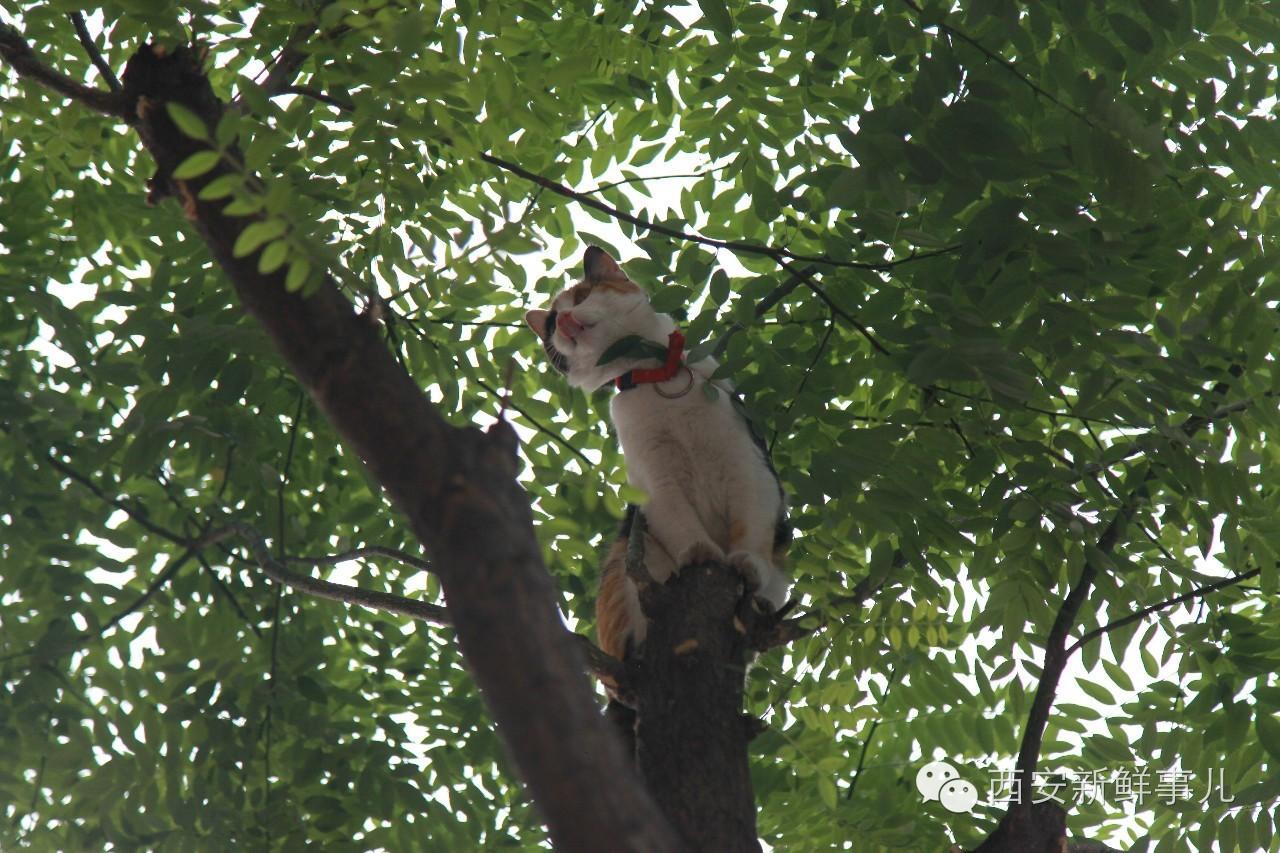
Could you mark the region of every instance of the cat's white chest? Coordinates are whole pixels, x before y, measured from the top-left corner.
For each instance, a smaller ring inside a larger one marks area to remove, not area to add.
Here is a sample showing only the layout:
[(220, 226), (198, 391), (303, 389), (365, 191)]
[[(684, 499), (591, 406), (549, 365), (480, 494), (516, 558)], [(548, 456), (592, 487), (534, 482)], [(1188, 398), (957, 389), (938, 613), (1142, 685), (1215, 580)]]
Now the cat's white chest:
[[(653, 523), (655, 536), (675, 551), (685, 516), (689, 516), (726, 553), (743, 547), (744, 531), (752, 530), (768, 542), (781, 509), (781, 498), (774, 473), (769, 468), (746, 423), (725, 392), (719, 391), (712, 400), (705, 392), (703, 379), (698, 376), (686, 394), (672, 398), (662, 396), (652, 384), (617, 394), (611, 404), (612, 417), (625, 455), (629, 482), (649, 494), (652, 505), (645, 512)], [(689, 380), (687, 372), (657, 387), (667, 394), (681, 390)]]

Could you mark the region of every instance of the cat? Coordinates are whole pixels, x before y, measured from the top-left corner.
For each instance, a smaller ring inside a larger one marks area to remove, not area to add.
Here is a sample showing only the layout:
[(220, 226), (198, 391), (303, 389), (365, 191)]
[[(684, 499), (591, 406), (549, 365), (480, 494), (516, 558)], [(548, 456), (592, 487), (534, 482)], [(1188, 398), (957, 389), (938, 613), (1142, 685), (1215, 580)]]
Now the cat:
[[(784, 494), (766, 447), (734, 400), (728, 380), (710, 378), (719, 365), (710, 357), (685, 365), (682, 339), (671, 316), (654, 311), (646, 294), (605, 251), (593, 245), (585, 251), (583, 279), (554, 297), (547, 308), (528, 310), (524, 320), (541, 341), (548, 360), (575, 387), (591, 393), (611, 384), (616, 390), (609, 412), (625, 458), (628, 481), (650, 497), (642, 510), (646, 524), (644, 547), (646, 570), (660, 584), (682, 567), (723, 560), (740, 572), (755, 596), (776, 611), (785, 603), (790, 582), (781, 568), (790, 538)], [(646, 629), (636, 587), (624, 569), (627, 545), (636, 508), (630, 506), (622, 528), (603, 561), (596, 607), (598, 643), (606, 653), (622, 660), (643, 642)]]

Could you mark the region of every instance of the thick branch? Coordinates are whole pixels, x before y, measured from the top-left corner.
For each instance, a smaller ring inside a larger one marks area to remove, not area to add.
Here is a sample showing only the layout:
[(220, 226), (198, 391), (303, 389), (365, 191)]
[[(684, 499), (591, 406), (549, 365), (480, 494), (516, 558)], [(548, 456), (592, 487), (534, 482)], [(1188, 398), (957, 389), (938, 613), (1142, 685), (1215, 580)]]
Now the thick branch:
[(117, 93), (90, 87), (50, 67), (32, 50), (18, 31), (0, 22), (0, 58), (14, 68), (20, 78), (32, 81), (100, 113), (116, 117), (128, 122), (131, 118), (126, 100)]
[[(1019, 752), (1017, 764), (1021, 794), (1010, 807), (1009, 814), (1021, 812), (1024, 818), (1029, 815), (1029, 808), (1033, 801), (1031, 786), (1044, 733), (1058, 686), (1069, 656), (1066, 650), (1066, 639), (1100, 569), (1096, 559), (1088, 558), (1077, 581), (1068, 592), (1059, 609), (1046, 639), (1042, 674), (1035, 692)], [(1120, 540), (1120, 536), (1133, 511), (1134, 497), (1151, 476), (1149, 468), (1138, 477), (1139, 485), (1132, 490), (1129, 498), (1117, 511), (1099, 538), (1096, 550), (1109, 557)]]
[(145, 144), (248, 311), (261, 324), (282, 357), (349, 446), (362, 459), (425, 546), (444, 591), (461, 648), (519, 770), (547, 820), (552, 839), (562, 850), (595, 850), (603, 838), (618, 850), (670, 850), (682, 846), (626, 761), (614, 733), (599, 714), (583, 670), (580, 646), (562, 628), (553, 581), (542, 563), (526, 495), (515, 480), (518, 465), (509, 426), (501, 422), (487, 432), (448, 425), (386, 348), (375, 325), (357, 314), (332, 280), (324, 277), (307, 296), (284, 289), (284, 269), (268, 274), (258, 272), (259, 251), (239, 258), (232, 249), (243, 230), (256, 220), (224, 216), (222, 201), (201, 201), (198, 190), (228, 170), (224, 163), (193, 181), (172, 180), (173, 168), (201, 146), (180, 133), (158, 103), (180, 102), (213, 127), (223, 112), (194, 56), (184, 49), (165, 55), (145, 45), (130, 60), (124, 76), (125, 93), (144, 108), (137, 128)]

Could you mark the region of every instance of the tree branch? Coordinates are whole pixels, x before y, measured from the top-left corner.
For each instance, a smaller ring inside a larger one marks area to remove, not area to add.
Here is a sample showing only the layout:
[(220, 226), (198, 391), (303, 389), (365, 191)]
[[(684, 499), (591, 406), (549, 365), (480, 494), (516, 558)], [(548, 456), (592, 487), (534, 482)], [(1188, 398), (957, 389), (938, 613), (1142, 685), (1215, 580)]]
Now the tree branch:
[(349, 112), (354, 110), (354, 104), (349, 101), (326, 93), (314, 87), (299, 85), (288, 85), (280, 87), (272, 92), (271, 95), (291, 94), (310, 98), (317, 101), (331, 105), (343, 111)]
[(20, 33), (9, 25), (0, 23), (0, 58), (13, 67), (20, 79), (30, 80), (100, 113), (115, 117), (131, 124), (135, 120), (129, 111), (129, 106), (121, 94), (88, 86), (50, 67), (30, 48)]
[[(792, 395), (782, 414), (781, 419), (788, 418), (796, 402), (802, 394), (813, 372), (823, 355), (835, 328), (834, 314), (832, 314), (817, 348), (810, 362), (804, 372), (794, 395)], [(776, 426), (768, 444), (768, 453), (772, 456), (773, 449), (779, 434), (779, 430)]]
[[(870, 746), (877, 730), (884, 718), (883, 711), (870, 724), (866, 735), (863, 740), (858, 760), (845, 797), (846, 800), (852, 800), (858, 783), (863, 771)], [(898, 673), (898, 666), (896, 662), (890, 667), (884, 692), (877, 702), (877, 706), (881, 708), (895, 684)]]
[[(288, 557), (283, 561), (272, 556), (261, 534), (247, 524), (237, 523), (228, 527), (247, 543), (257, 563), (270, 578), (289, 587), (316, 597), (388, 612), (439, 625), (452, 625), (447, 608), (393, 594), (317, 579), (291, 571), (285, 567), (284, 561), (320, 565), (330, 565), (370, 554), (385, 555), (380, 547), (362, 548), (327, 557)], [(384, 549), (411, 565), (417, 565), (427, 570), (424, 562), (391, 549)]]
[(617, 187), (630, 184), (664, 180), (696, 178), (700, 178), (726, 168), (728, 164), (712, 167), (699, 172), (670, 174), (650, 176), (636, 176), (605, 184), (601, 184), (590, 190), (584, 191), (588, 194), (598, 194)]
[(176, 166), (204, 145), (183, 135), (158, 103), (179, 102), (213, 128), (224, 113), (194, 55), (184, 48), (166, 54), (144, 45), (130, 60), (123, 76), (124, 90), (144, 106), (137, 126), (140, 136), (244, 306), (261, 325), (284, 360), (350, 448), (362, 460), (423, 543), (443, 589), (462, 652), (521, 775), (546, 819), (553, 843), (566, 850), (595, 849), (604, 837), (619, 850), (674, 850), (683, 846), (626, 761), (616, 735), (599, 713), (583, 669), (581, 646), (566, 633), (558, 611), (555, 585), (543, 565), (526, 494), (516, 480), (515, 434), (502, 421), (486, 431), (449, 425), (387, 349), (376, 326), (358, 314), (331, 277), (323, 276), (303, 293), (285, 290), (283, 269), (259, 273), (259, 250), (238, 258), (233, 248), (245, 228), (259, 220), (223, 214), (224, 200), (201, 200), (200, 189), (229, 170), (225, 160), (205, 175), (185, 181), (171, 178)]
[[(453, 625), (447, 608), (388, 593), (369, 590), (356, 586), (324, 581), (290, 571), (271, 557), (260, 535), (251, 527), (239, 525), (242, 536), (249, 543), (259, 564), (272, 579), (313, 596), (397, 614), (443, 626)], [(381, 546), (367, 546), (332, 555), (296, 557), (288, 557), (285, 562), (318, 565), (333, 565), (350, 560), (371, 556), (385, 557), (424, 571), (434, 571), (427, 562), (397, 549)], [(601, 681), (617, 685), (623, 685), (627, 681), (622, 663), (600, 649), (585, 636), (569, 631), (587, 659), (587, 671)]]
[(305, 23), (296, 27), (287, 39), (285, 44), (277, 54), (270, 65), (266, 77), (261, 85), (269, 96), (282, 92), (294, 79), (309, 55), (303, 48), (318, 29), (314, 23)]
[[(811, 276), (804, 276), (804, 283), (806, 287), (823, 301), (833, 313), (854, 327), (871, 345), (879, 353), (886, 356), (890, 355), (888, 349), (881, 344), (866, 326), (834, 302), (831, 298), (819, 285), (812, 281)], [(902, 263), (917, 258), (931, 257), (957, 249), (959, 246), (926, 255), (912, 255), (898, 262)], [(779, 259), (779, 264), (796, 275), (803, 275), (784, 260)]]
[(69, 17), (75, 29), (78, 38), (90, 59), (108, 85), (111, 92), (118, 94), (121, 90), (120, 82), (100, 51), (88, 30), (82, 13), (78, 11), (70, 14)]
[[(851, 268), (875, 271), (888, 271), (904, 264), (954, 253), (963, 247), (956, 245), (925, 253), (913, 253), (907, 257), (891, 261), (877, 262), (842, 261), (823, 255), (807, 255), (795, 253), (785, 248), (747, 242), (711, 238), (669, 227), (620, 210), (591, 196), (604, 188), (580, 192), (494, 155), (483, 152), (478, 155), (480, 159), (564, 197), (573, 199), (619, 220), (627, 222), (644, 230), (689, 242), (730, 250), (736, 253), (762, 255), (781, 261), (785, 260), (810, 263), (842, 268)], [(309, 87), (283, 87), (275, 90), (276, 94), (287, 92), (308, 96), (344, 111), (350, 111), (355, 107), (350, 101)]]
[(148, 603), (153, 596), (170, 581), (186, 563), (198, 555), (203, 548), (223, 540), (230, 535), (230, 531), (224, 529), (206, 533), (189, 542), (183, 553), (172, 559), (163, 571), (154, 578), (145, 591), (127, 606), (116, 614), (96, 632), (98, 637), (102, 636), (112, 628), (119, 624), (122, 620)]
[(390, 559), (424, 572), (432, 572), (432, 568), (428, 562), (398, 549), (376, 545), (356, 548), (337, 554), (318, 556), (293, 556), (285, 558), (284, 562), (314, 565), (334, 565), (352, 560), (375, 556)]
[[(966, 43), (983, 55), (986, 59), (999, 65), (1004, 68), (1036, 94), (1043, 97), (1091, 127), (1093, 123), (1085, 114), (1063, 102), (1045, 90), (1025, 75), (1010, 61), (993, 52), (971, 36), (943, 22), (939, 21), (936, 25), (939, 29)], [(922, 18), (924, 13), (922, 9), (915, 0), (903, 0), (904, 4)]]
[(1253, 569), (1197, 588), (1185, 593), (1143, 608), (1131, 614), (1085, 633), (1067, 649), (1068, 656), (1088, 643), (1108, 633), (1143, 619), (1151, 614), (1207, 595), (1213, 592), (1232, 586), (1259, 575), (1261, 569)]
[(84, 475), (69, 465), (57, 459), (52, 449), (45, 454), (45, 460), (58, 471), (88, 489), (95, 497), (121, 511), (131, 520), (146, 530), (172, 543), (186, 547), (190, 545), (189, 539), (152, 522), (145, 515), (118, 498), (113, 498)]
[(876, 262), (843, 261), (823, 255), (806, 255), (792, 252), (785, 248), (747, 242), (711, 238), (662, 225), (642, 217), (627, 213), (590, 196), (528, 170), (514, 163), (487, 153), (479, 153), (480, 159), (565, 197), (602, 212), (615, 219), (630, 223), (644, 230), (681, 240), (729, 250), (736, 253), (760, 255), (775, 259), (810, 263), (842, 268), (851, 268), (875, 271), (888, 271), (907, 263), (928, 259), (952, 253), (963, 247), (957, 245), (930, 252), (911, 255), (894, 261)]
[[(1037, 824), (1032, 784), (1042, 742), (1060, 680), (1073, 650), (1083, 643), (1083, 639), (1068, 650), (1067, 639), (1079, 612), (1102, 568), (1094, 557), (1088, 557), (1077, 581), (1064, 597), (1046, 639), (1042, 671), (1028, 716), (1017, 759), (1019, 794), (1010, 805), (996, 829), (977, 849), (976, 853), (990, 853), (1014, 848), (1046, 830), (1046, 826)], [(1149, 462), (1142, 471), (1133, 475), (1136, 482), (1099, 538), (1097, 548), (1102, 555), (1109, 557), (1119, 542), (1123, 528), (1135, 511), (1136, 505), (1154, 474)], [(1180, 429), (1188, 440), (1213, 420), (1244, 408), (1248, 401), (1217, 408), (1206, 416), (1189, 416)], [(1209, 397), (1222, 397), (1230, 389), (1230, 382), (1225, 379), (1216, 383), (1208, 393)], [(1238, 377), (1244, 368), (1233, 363), (1227, 370), (1232, 377)], [(1118, 626), (1104, 626), (1103, 631), (1109, 630)]]

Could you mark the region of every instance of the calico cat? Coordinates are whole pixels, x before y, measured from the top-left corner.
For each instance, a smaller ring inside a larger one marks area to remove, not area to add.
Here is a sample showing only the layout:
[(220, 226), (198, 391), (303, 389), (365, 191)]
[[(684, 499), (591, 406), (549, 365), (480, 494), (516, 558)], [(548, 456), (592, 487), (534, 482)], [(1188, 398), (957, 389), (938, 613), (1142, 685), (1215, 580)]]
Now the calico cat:
[[(556, 296), (547, 308), (527, 311), (525, 321), (539, 337), (551, 365), (567, 376), (569, 384), (590, 392), (612, 385), (611, 417), (624, 454), (629, 482), (650, 496), (642, 511), (647, 524), (644, 543), (646, 570), (659, 583), (684, 566), (722, 560), (739, 570), (757, 597), (776, 610), (786, 601), (789, 581), (780, 569), (790, 537), (783, 492), (764, 445), (734, 401), (728, 381), (716, 379), (717, 393), (704, 390), (718, 364), (710, 357), (688, 365), (683, 361), (683, 339), (670, 315), (655, 312), (644, 292), (603, 249), (593, 246), (585, 250), (583, 279)], [(620, 659), (643, 641), (646, 627), (636, 588), (624, 569), (626, 549), (635, 507), (630, 507), (622, 530), (604, 560), (596, 609), (599, 647)], [(647, 353), (630, 347), (628, 354), (600, 363), (611, 351), (626, 350), (629, 337), (650, 342)]]

